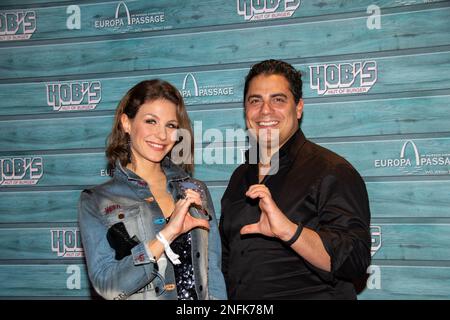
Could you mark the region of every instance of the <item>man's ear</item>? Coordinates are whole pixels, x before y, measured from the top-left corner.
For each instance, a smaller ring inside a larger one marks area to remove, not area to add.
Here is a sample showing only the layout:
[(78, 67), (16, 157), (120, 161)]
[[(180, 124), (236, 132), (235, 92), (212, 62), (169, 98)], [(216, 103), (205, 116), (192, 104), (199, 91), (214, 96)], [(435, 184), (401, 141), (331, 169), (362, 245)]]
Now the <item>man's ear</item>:
[(296, 111), (297, 119), (300, 120), (302, 116), (304, 104), (303, 99), (300, 99), (296, 107)]
[(123, 128), (125, 132), (129, 134), (131, 130), (131, 125), (130, 120), (126, 114), (122, 114), (121, 117), (121, 122), (122, 128)]

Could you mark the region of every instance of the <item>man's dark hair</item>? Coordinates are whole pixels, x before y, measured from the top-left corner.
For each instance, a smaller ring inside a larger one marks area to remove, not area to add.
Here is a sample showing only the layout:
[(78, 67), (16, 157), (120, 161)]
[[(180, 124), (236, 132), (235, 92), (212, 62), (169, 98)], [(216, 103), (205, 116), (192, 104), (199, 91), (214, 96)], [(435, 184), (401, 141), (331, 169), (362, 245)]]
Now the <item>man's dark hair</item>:
[(244, 94), (244, 104), (250, 81), (255, 77), (262, 74), (265, 75), (279, 75), (284, 76), (289, 83), (291, 93), (293, 94), (296, 105), (302, 97), (302, 87), (301, 72), (297, 70), (291, 65), (283, 61), (279, 60), (269, 59), (271, 60), (266, 60), (253, 65), (245, 79)]

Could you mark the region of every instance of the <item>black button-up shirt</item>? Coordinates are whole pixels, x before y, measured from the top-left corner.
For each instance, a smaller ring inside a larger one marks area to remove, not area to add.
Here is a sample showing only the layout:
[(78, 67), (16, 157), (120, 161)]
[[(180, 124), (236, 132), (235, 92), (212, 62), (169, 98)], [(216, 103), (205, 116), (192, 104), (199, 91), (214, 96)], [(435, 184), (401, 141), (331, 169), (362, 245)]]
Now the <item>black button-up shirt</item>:
[(371, 256), (370, 213), (366, 188), (362, 179), (358, 173), (346, 160), (334, 153), (305, 139), (302, 131), (298, 130), (282, 147), (279, 152), (279, 169), (276, 174), (265, 177), (262, 183), (268, 187), (275, 202), (283, 213), (293, 222), (301, 222), (304, 226), (317, 232), (331, 258), (331, 272), (327, 272), (311, 265), (292, 249), (276, 238), (270, 238), (260, 234), (240, 235), (240, 229), (245, 225), (259, 222), (260, 212), (258, 201), (246, 197), (245, 193), (251, 185), (258, 183), (258, 165), (246, 163), (237, 168), (230, 180), (221, 202), (222, 210), (220, 225), (223, 253), (222, 269), (227, 285), (229, 299), (356, 299), (356, 293), (351, 280), (364, 274), (370, 263)]

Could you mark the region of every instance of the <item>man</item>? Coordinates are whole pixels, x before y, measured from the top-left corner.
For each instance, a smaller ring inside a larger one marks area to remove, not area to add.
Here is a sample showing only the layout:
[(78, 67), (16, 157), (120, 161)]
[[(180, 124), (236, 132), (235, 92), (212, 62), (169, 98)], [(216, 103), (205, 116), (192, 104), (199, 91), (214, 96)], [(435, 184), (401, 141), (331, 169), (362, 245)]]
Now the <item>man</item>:
[[(244, 93), (244, 102), (246, 126), (255, 133), (261, 154), (268, 153), (271, 158), (268, 169), (263, 156), (253, 164), (249, 160), (252, 149), (247, 152), (247, 161), (236, 169), (230, 180), (221, 202), (222, 208), (220, 227), (223, 250), (222, 270), (225, 275), (229, 299), (357, 299), (352, 279), (363, 275), (370, 263), (370, 213), (365, 185), (359, 174), (346, 160), (332, 152), (307, 140), (299, 128), (299, 123), (303, 109), (301, 73), (283, 61), (267, 60), (253, 66), (246, 78)], [(272, 145), (278, 133), (279, 147)]]

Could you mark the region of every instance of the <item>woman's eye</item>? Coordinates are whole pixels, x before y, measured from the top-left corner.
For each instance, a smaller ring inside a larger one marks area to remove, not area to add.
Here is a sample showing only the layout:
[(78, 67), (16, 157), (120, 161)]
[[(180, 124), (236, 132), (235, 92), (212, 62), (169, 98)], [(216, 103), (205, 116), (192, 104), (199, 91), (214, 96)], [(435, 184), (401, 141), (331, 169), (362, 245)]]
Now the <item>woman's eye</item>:
[(178, 125), (174, 124), (168, 124), (168, 127), (172, 129), (177, 129), (180, 127)]
[(149, 124), (156, 124), (156, 121), (153, 119), (147, 119), (145, 122)]

